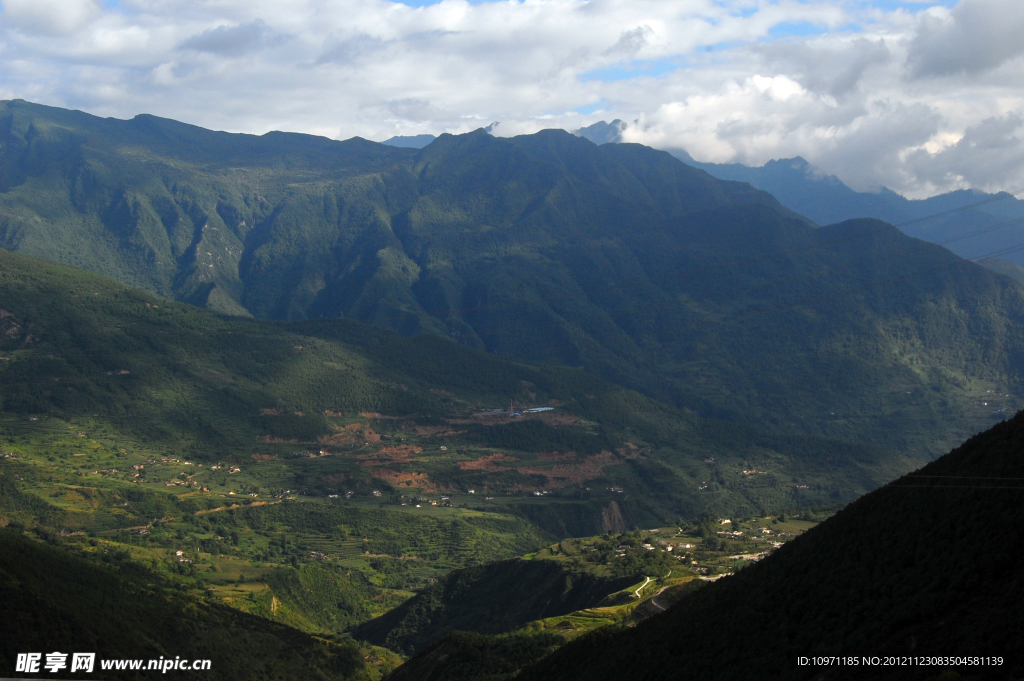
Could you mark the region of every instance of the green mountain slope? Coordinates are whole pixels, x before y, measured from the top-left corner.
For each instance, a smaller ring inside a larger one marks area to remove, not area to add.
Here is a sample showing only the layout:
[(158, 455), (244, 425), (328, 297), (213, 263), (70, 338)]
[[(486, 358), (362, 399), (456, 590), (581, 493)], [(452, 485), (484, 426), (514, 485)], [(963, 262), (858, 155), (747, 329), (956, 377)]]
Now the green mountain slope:
[[(1024, 532), (1020, 482), (1024, 477), (1024, 416), (1018, 416), (974, 437), (941, 459), (860, 499), (761, 562), (693, 594), (665, 612), (625, 632), (608, 631), (575, 640), (516, 679), (734, 679), (738, 678), (935, 679), (947, 667), (970, 679), (1018, 679), (1024, 671), (1024, 630), (1020, 620), (1024, 574), (1013, 550)], [(995, 656), (1003, 661), (995, 667), (928, 661), (931, 656)], [(854, 667), (797, 665), (798, 656), (854, 656)], [(863, 657), (926, 658), (921, 666), (865, 666)]]
[(203, 600), (197, 593), (180, 590), (178, 586), (116, 555), (95, 552), (78, 555), (28, 539), (8, 529), (0, 530), (0, 615), (5, 633), (0, 638), (0, 675), (24, 678), (24, 671), (15, 672), (15, 661), (19, 653), (60, 651), (68, 655), (67, 677), (70, 666), (71, 652), (96, 652), (96, 662), (90, 679), (154, 678), (160, 671), (103, 671), (101, 661), (113, 659), (166, 659), (211, 660), (210, 670), (170, 672), (188, 679), (372, 679), (359, 648), (352, 643), (340, 643), (314, 638), (297, 630)]
[(212, 132), (152, 117), (116, 121), (14, 101), (0, 107), (0, 246), (107, 274), (179, 300), (227, 312), (290, 320), (345, 316), (408, 334), (437, 334), (502, 355), (576, 366), (705, 416), (933, 454), (985, 426), (981, 395), (1018, 393), (1021, 288), (876, 222), (854, 222), (819, 230), (749, 185), (719, 181), (660, 152), (636, 145), (596, 145), (557, 130), (504, 140), (482, 132), (439, 138), (422, 150), (274, 133), (258, 137)]
[[(406, 338), (347, 320), (318, 320), (293, 325), (227, 317), (163, 299), (99, 276), (0, 251), (0, 400), (0, 442), (19, 455), (20, 474), (43, 496), (56, 493), (52, 485), (108, 485), (119, 496), (125, 488), (201, 496), (203, 505), (221, 506), (236, 494), (282, 497), (288, 490), (323, 501), (347, 493), (368, 503), (386, 505), (445, 503), (523, 517), (555, 538), (662, 524), (707, 510), (728, 513), (836, 502), (853, 498), (913, 466), (913, 460), (890, 451), (799, 435), (784, 436), (692, 416), (575, 369), (518, 364), (435, 337)], [(114, 498), (82, 498), (77, 493), (71, 506), (83, 526)], [(479, 409), (508, 403), (551, 405), (551, 409), (517, 418)], [(170, 500), (153, 508), (149, 519), (188, 511)], [(124, 523), (148, 520), (142, 505)], [(521, 544), (506, 558), (531, 548)]]

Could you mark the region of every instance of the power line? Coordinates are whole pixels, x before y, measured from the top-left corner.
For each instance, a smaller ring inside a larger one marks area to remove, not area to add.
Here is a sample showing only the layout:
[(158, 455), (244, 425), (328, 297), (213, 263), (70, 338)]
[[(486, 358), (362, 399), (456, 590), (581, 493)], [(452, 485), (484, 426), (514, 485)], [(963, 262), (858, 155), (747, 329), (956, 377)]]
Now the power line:
[(997, 195), (981, 201), (956, 208), (949, 209), (938, 213), (914, 219), (895, 225), (897, 227), (901, 227), (929, 220), (933, 218), (964, 211), (980, 206), (988, 204), (1005, 199), (1010, 194), (997, 194)]

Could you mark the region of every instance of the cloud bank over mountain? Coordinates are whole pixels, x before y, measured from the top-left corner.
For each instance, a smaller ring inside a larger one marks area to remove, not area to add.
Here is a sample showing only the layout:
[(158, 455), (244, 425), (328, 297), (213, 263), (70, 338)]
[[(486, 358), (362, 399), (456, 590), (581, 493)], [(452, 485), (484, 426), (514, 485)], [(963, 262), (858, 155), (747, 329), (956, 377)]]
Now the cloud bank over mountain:
[(120, 117), (146, 112), (218, 129), (259, 133), (278, 128), (344, 138), (356, 135), (381, 140), (397, 135), (466, 131), (501, 121), (494, 134), (509, 135), (551, 127), (573, 129), (615, 117), (629, 122), (623, 138), (661, 148), (686, 148), (697, 160), (759, 165), (770, 159), (799, 155), (861, 190), (885, 185), (914, 197), (965, 187), (1022, 193), (1024, 181), (1024, 7), (1018, 0), (807, 0), (602, 0), (444, 1), (418, 6), (385, 0), (223, 0), (201, 3), (167, 0), (0, 0), (0, 54), (5, 64), (0, 95)]

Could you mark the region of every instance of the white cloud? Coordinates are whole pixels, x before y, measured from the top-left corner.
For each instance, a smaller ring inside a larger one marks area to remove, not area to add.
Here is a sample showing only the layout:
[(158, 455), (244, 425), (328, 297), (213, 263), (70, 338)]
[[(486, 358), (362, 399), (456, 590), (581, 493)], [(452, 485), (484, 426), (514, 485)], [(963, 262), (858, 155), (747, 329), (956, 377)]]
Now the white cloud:
[[(947, 0), (908, 1), (895, 10), (869, 0), (507, 0), (478, 4), (449, 0), (418, 9), (386, 0), (209, 0), (123, 0), (111, 7), (85, 0), (0, 0), (0, 56), (6, 65), (2, 94), (124, 118), (147, 112), (213, 128), (257, 133), (278, 129), (382, 139), (398, 134), (463, 132), (501, 120), (494, 133), (508, 135), (550, 127), (577, 128), (604, 118), (631, 121), (628, 138), (655, 146), (685, 148), (698, 159), (755, 163), (798, 154), (860, 188), (884, 185), (914, 195), (984, 182), (984, 187), (1023, 190), (1013, 151), (1003, 155), (994, 174), (979, 176), (990, 139), (1012, 146), (1021, 132), (995, 133), (1024, 116), (1024, 42), (1024, 4), (1017, 0), (963, 0), (950, 10)], [(577, 112), (596, 103), (602, 111), (584, 116)]]
[(100, 10), (92, 0), (3, 0), (3, 17), (15, 30), (52, 35), (65, 35), (80, 29), (99, 14)]
[(911, 44), (907, 59), (913, 76), (938, 76), (961, 73), (972, 74), (996, 67), (1008, 60), (1024, 53), (1024, 14), (1020, 0), (964, 0), (950, 12), (941, 8), (923, 14), (918, 31)]
[(963, 136), (954, 143), (934, 151), (924, 148), (912, 151), (906, 158), (906, 165), (912, 168), (917, 177), (935, 187), (959, 186), (993, 190), (1000, 190), (1008, 178), (1017, 187), (1024, 186), (1024, 119), (1018, 113), (990, 118), (968, 128)]
[(223, 25), (213, 29), (208, 29), (185, 40), (180, 47), (184, 49), (230, 56), (238, 56), (280, 43), (287, 37), (272, 31), (260, 18), (247, 23), (236, 25)]
[(636, 56), (648, 43), (654, 31), (650, 26), (644, 25), (632, 29), (623, 31), (617, 42), (602, 53), (606, 56), (624, 57), (628, 58)]

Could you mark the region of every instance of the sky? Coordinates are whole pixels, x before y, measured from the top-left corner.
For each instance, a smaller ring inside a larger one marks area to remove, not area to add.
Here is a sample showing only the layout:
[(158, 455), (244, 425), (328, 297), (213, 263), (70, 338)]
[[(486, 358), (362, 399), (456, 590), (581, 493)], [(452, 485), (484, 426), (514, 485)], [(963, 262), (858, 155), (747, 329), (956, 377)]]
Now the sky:
[(892, 189), (914, 199), (964, 187), (1024, 194), (1024, 0), (440, 0), (0, 0), (0, 99), (21, 99), (125, 119), (144, 112), (214, 129), (261, 134), (276, 129), (344, 139), (356, 136), (381, 141), (395, 135), (462, 133), (497, 122), (493, 134), (508, 136), (550, 128), (573, 130), (603, 120), (623, 119), (625, 141), (686, 151), (699, 161), (757, 164), (798, 155), (859, 190)]

